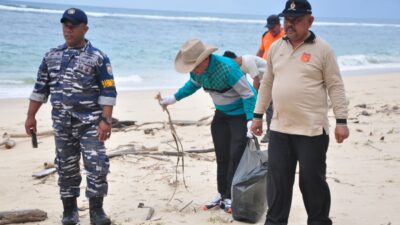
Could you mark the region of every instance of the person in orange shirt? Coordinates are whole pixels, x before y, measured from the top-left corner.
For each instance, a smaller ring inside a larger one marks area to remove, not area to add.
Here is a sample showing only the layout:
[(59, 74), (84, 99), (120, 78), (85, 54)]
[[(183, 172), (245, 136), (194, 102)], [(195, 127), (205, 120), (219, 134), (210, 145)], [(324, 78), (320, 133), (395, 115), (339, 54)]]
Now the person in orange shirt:
[[(279, 17), (276, 15), (270, 15), (267, 19), (267, 23), (265, 27), (269, 28), (268, 29), (262, 36), (262, 38), (260, 46), (258, 51), (256, 55), (263, 58), (267, 60), (268, 55), (268, 51), (272, 43), (281, 38), (285, 35), (285, 33), (281, 26)], [(262, 143), (266, 143), (269, 142), (269, 134), (271, 121), (273, 113), (273, 107), (272, 103), (271, 103), (267, 110), (266, 115), (267, 127), (267, 131), (265, 135), (261, 140)], [(258, 92), (258, 89), (260, 85), (260, 80), (257, 76), (257, 78), (255, 78), (253, 82), (254, 87)]]

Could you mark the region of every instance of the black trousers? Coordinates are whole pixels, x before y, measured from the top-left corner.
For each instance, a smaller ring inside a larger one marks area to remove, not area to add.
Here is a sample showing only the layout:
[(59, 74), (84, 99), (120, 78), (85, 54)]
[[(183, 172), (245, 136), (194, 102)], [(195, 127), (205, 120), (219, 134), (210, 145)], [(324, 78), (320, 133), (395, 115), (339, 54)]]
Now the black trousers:
[(269, 159), (267, 181), (267, 188), (268, 210), (265, 225), (287, 225), (291, 206), (293, 186), (294, 182), (297, 162), (299, 162), (299, 184), (303, 199), (304, 204), (308, 215), (308, 225), (331, 225), (332, 223), (329, 217), (330, 205), (330, 191), (326, 179), (326, 154), (329, 143), (329, 137), (325, 132), (321, 135), (312, 137), (297, 135), (293, 135), (271, 131), (270, 141), (268, 149)]
[(246, 146), (247, 140), (246, 134), (247, 130), (247, 121), (245, 115), (231, 116), (225, 114), (220, 111), (216, 110), (211, 126), (211, 131), (216, 154), (217, 168), (217, 181), (218, 191), (223, 198), (231, 198), (231, 186), (233, 177), (244, 151)]

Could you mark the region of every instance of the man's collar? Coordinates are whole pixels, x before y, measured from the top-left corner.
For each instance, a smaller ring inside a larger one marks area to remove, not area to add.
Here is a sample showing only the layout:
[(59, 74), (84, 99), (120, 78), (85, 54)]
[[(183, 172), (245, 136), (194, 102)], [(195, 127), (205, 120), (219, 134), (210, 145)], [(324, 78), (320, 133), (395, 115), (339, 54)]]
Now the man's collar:
[[(89, 48), (91, 48), (91, 44), (89, 40), (85, 39), (85, 44), (81, 47), (80, 48), (76, 48), (76, 49), (81, 51), (81, 52), (85, 51)], [(67, 44), (65, 43), (57, 47), (57, 49), (62, 50), (64, 50), (68, 48)]]

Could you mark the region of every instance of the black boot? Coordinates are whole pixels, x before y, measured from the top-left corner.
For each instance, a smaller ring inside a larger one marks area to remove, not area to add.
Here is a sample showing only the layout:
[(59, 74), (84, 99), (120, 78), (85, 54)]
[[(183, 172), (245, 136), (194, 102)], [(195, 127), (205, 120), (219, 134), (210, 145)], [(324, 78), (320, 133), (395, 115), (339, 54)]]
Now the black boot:
[(75, 225), (79, 223), (79, 218), (77, 204), (77, 199), (74, 197), (70, 197), (68, 198), (62, 198), (63, 206), (64, 210), (63, 213), (62, 224), (65, 225)]
[(92, 225), (111, 225), (111, 221), (110, 220), (105, 213), (103, 209), (103, 197), (92, 197), (94, 198), (89, 198), (90, 214), (90, 220)]

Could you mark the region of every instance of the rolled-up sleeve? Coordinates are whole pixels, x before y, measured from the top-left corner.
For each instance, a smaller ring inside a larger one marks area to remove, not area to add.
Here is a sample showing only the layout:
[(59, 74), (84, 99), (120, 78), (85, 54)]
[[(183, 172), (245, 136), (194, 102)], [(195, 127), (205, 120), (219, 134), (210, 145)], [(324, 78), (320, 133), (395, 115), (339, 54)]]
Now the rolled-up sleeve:
[(29, 99), (35, 101), (45, 103), (47, 102), (50, 92), (49, 83), (49, 79), (48, 66), (47, 66), (45, 58), (44, 57), (41, 64), (39, 67), (35, 84), (33, 92), (31, 94)]
[(100, 94), (98, 101), (99, 105), (105, 105), (114, 106), (116, 103), (116, 99), (117, 93), (111, 64), (109, 59), (105, 54), (101, 63), (100, 61), (99, 70), (99, 77), (98, 75), (99, 80)]

